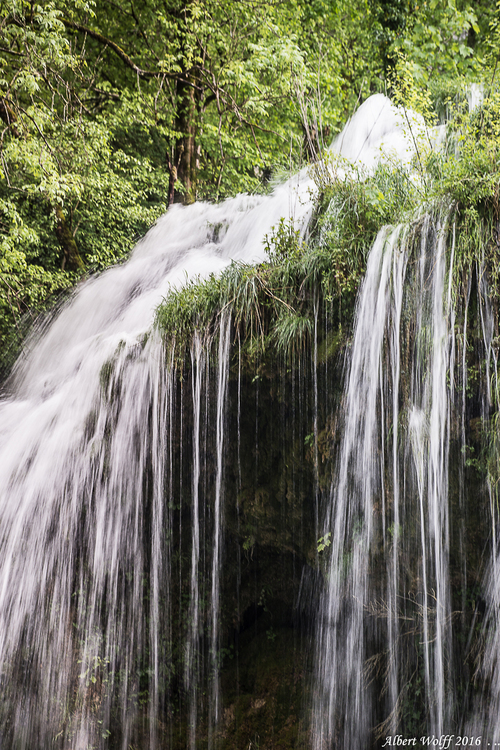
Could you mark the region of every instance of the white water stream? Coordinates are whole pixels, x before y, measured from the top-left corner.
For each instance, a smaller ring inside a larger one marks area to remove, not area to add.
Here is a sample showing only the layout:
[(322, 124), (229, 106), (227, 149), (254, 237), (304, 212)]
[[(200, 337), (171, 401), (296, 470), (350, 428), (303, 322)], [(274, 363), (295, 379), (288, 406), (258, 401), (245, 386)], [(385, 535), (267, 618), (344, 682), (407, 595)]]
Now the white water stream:
[[(381, 688), (388, 709), (379, 733), (395, 736), (403, 718), (403, 704), (412, 700), (407, 691), (412, 677), (402, 647), (408, 622), (421, 639), (428, 731), (439, 736), (451, 725), (449, 698), (449, 652), (451, 648), (451, 616), (449, 594), (448, 448), (451, 395), (447, 375), (454, 370), (454, 317), (446, 271), (446, 217), (434, 227), (429, 217), (423, 218), (420, 259), (407, 278), (410, 253), (407, 232), (400, 227), (381, 230), (371, 252), (357, 311), (357, 319), (344, 400), (345, 420), (339, 459), (325, 527), (331, 535), (327, 575), (317, 639), (316, 678), (320, 697), (315, 708), (314, 747), (368, 748), (375, 716), (374, 682)], [(374, 630), (381, 627), (386, 631), (379, 653), (373, 653)], [(401, 374), (404, 369), (409, 391), (402, 392)], [(415, 656), (410, 670), (419, 669)]]

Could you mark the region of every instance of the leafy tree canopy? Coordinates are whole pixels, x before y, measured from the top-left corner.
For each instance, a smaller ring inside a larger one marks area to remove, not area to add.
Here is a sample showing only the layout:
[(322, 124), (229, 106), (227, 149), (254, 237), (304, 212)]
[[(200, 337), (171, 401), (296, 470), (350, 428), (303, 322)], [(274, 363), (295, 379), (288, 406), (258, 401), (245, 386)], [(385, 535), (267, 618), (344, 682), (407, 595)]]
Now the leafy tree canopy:
[(0, 0), (0, 339), (5, 350), (15, 341), (25, 312), (36, 314), (53, 294), (73, 284), (83, 273), (100, 269), (121, 258), (171, 202), (221, 198), (239, 191), (263, 189), (271, 171), (287, 170), (316, 157), (360, 101), (373, 92), (395, 88), (409, 97), (417, 91), (433, 92), (485, 74), (491, 77), (498, 61), (500, 5), (454, 0), (157, 0)]

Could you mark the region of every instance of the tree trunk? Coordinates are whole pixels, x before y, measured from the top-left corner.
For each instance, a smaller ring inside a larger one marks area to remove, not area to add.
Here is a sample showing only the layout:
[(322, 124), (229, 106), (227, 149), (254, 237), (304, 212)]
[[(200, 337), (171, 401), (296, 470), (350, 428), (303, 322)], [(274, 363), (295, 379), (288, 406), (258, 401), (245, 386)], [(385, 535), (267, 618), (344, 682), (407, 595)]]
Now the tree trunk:
[(74, 238), (67, 224), (64, 213), (60, 204), (58, 204), (54, 207), (57, 222), (56, 225), (56, 236), (63, 251), (62, 270), (74, 271), (84, 271), (84, 264), (78, 251), (78, 248)]
[(174, 202), (181, 202), (185, 205), (193, 203), (196, 199), (197, 170), (196, 157), (196, 126), (197, 110), (195, 98), (194, 79), (193, 74), (189, 73), (181, 77), (186, 80), (178, 82), (178, 91), (179, 97), (178, 114), (176, 120), (176, 130), (182, 134), (176, 143), (175, 154), (175, 166), (171, 168), (170, 183), (175, 178), (182, 184), (182, 190), (176, 190), (174, 196)]

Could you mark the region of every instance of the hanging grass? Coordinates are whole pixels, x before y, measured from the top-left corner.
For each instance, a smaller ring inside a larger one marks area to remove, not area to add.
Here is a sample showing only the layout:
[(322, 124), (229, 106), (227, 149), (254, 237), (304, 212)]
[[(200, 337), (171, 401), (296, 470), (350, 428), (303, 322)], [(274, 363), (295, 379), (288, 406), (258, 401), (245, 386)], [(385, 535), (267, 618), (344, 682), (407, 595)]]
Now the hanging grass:
[(273, 328), (272, 339), (276, 346), (277, 351), (287, 356), (295, 355), (304, 349), (308, 343), (312, 340), (314, 329), (313, 323), (310, 318), (289, 313), (280, 316)]
[(391, 177), (387, 170), (381, 168), (372, 179), (359, 184), (352, 175), (342, 182), (325, 185), (317, 206), (308, 240), (304, 241), (292, 221), (282, 220), (264, 240), (268, 261), (254, 266), (234, 261), (220, 275), (189, 281), (183, 286), (172, 290), (157, 311), (156, 322), (169, 348), (174, 348), (176, 360), (182, 363), (195, 331), (201, 332), (207, 341), (218, 334), (221, 312), (226, 311), (231, 315), (235, 335), (239, 337), (245, 361), (252, 364), (276, 351), (288, 358), (305, 349), (312, 339), (318, 306), (328, 309), (329, 331), (320, 331), (322, 337), (330, 335), (330, 330), (340, 329), (353, 313), (355, 297), (365, 266), (367, 255), (383, 218), (388, 219), (395, 214), (396, 205), (406, 207), (410, 201), (410, 194), (391, 203), (384, 196), (381, 187), (387, 190), (390, 181), (400, 186), (400, 192), (411, 185), (401, 173)]

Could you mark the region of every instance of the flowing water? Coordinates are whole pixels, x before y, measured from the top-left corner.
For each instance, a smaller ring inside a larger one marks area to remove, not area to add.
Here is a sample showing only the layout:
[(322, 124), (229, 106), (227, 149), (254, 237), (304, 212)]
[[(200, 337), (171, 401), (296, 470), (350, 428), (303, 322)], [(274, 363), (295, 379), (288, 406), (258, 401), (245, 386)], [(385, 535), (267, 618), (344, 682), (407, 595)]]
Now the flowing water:
[(353, 342), (347, 361), (341, 439), (323, 529), (323, 588), (316, 631), (312, 739), (314, 749), (392, 746), (400, 739), (423, 738), (438, 745), (446, 735), (454, 736), (453, 745), (493, 746), (500, 739), (498, 666), (500, 651), (498, 614), (500, 585), (498, 570), (498, 426), (493, 405), (498, 403), (497, 328), (484, 265), (468, 271), (454, 288), (455, 230), (446, 205), (430, 214), (424, 214), (409, 227), (383, 228), (372, 248), (358, 302)]
[[(172, 285), (184, 284), (187, 278), (221, 271), (231, 260), (258, 261), (264, 257), (263, 237), (282, 216), (292, 215), (299, 226), (310, 211), (310, 180), (303, 175), (277, 188), (270, 198), (241, 196), (217, 206), (199, 204), (186, 209), (173, 207), (138, 246), (128, 262), (84, 283), (43, 334), (32, 338), (11, 379), (1, 405), (0, 452), (0, 662), (2, 666), (2, 747), (43, 748), (54, 746), (85, 748), (107, 745), (111, 712), (121, 705), (121, 745), (128, 749), (142, 697), (149, 696), (150, 747), (155, 747), (156, 717), (172, 681), (173, 650), (185, 651), (183, 681), (189, 717), (189, 746), (194, 747), (198, 721), (199, 692), (208, 672), (212, 681), (217, 670), (219, 586), (223, 505), (224, 408), (228, 374), (230, 321), (223, 318), (217, 357), (215, 405), (216, 480), (214, 493), (202, 483), (207, 451), (207, 422), (212, 419), (210, 343), (197, 334), (192, 343), (192, 383), (180, 391), (177, 374), (156, 333), (148, 334), (156, 307)], [(172, 573), (183, 569), (177, 558), (189, 556), (186, 626), (169, 608), (174, 590), (181, 586)], [(172, 549), (174, 511), (188, 499), (191, 507), (186, 515), (191, 528), (177, 530), (185, 549)], [(202, 599), (210, 598), (210, 657), (201, 653)], [(216, 678), (211, 722), (217, 722), (219, 695)], [(211, 532), (212, 561), (200, 557)], [(201, 590), (206, 569), (210, 569), (211, 591)], [(187, 413), (193, 424), (188, 431), (179, 426)], [(179, 445), (179, 434), (190, 434), (187, 444)]]
[[(369, 747), (375, 715), (375, 684), (386, 698), (385, 718), (380, 728), (386, 736), (397, 734), (413, 670), (420, 669), (423, 674), (428, 732), (440, 735), (451, 725), (447, 649), (451, 648), (449, 573), (448, 451), (451, 389), (446, 377), (454, 370), (454, 321), (450, 282), (447, 278), (446, 216), (434, 221), (426, 215), (420, 228), (421, 246), (417, 258), (405, 228), (382, 229), (371, 252), (358, 306), (357, 319), (344, 399), (345, 420), (341, 448), (326, 523), (331, 535), (317, 646), (317, 679), (321, 696), (315, 711), (315, 747)], [(411, 657), (401, 647), (410, 621), (421, 655), (410, 666), (402, 661)], [(380, 642), (380, 652), (374, 648), (374, 641)]]
[[(200, 330), (191, 341), (189, 373), (181, 373), (151, 325), (157, 305), (173, 286), (220, 271), (232, 261), (258, 262), (264, 259), (263, 240), (283, 215), (307, 232), (315, 183), (303, 172), (264, 197), (239, 196), (221, 204), (171, 208), (135, 249), (128, 262), (84, 283), (44, 330), (32, 335), (8, 383), (0, 407), (0, 582), (1, 748), (98, 748), (174, 746), (175, 716), (170, 715), (172, 694), (177, 695), (185, 745), (194, 749), (202, 735), (215, 748), (222, 709), (220, 674), (222, 640), (220, 631), (227, 473), (239, 490), (242, 469), (226, 465), (230, 362), (238, 346), (231, 341), (231, 316), (222, 313), (217, 338)], [(317, 619), (312, 740), (313, 748), (369, 748), (375, 725), (380, 736), (393, 734), (408, 722), (409, 686), (423, 693), (414, 723), (439, 736), (457, 723), (457, 703), (452, 699), (454, 638), (450, 570), (449, 459), (454, 403), (461, 402), (462, 448), (465, 444), (466, 312), (460, 351), (456, 353), (455, 314), (450, 277), (454, 248), (447, 210), (422, 216), (414, 227), (383, 228), (372, 249), (359, 301), (342, 406), (342, 437), (325, 513), (320, 510), (318, 345), (319, 303), (315, 308), (311, 378), (312, 394), (314, 535), (329, 534), (321, 566), (324, 582)], [(419, 124), (378, 96), (365, 102), (332, 149), (371, 172), (382, 152), (403, 160), (412, 154)], [(494, 371), (492, 312), (484, 301), (480, 306), (489, 374)], [(238, 465), (242, 442), (241, 360), (236, 393)], [(498, 554), (491, 563), (491, 599), (498, 601)], [(483, 702), (476, 711), (481, 728), (491, 720)], [(490, 606), (491, 631), (499, 634), (497, 606)], [(489, 678), (496, 704), (500, 704), (497, 672)], [(291, 388), (300, 404), (301, 364)], [(495, 638), (487, 645), (490, 662), (499, 659)], [(259, 456), (257, 416), (254, 452)], [(457, 533), (465, 546), (464, 523)], [(455, 373), (462, 378), (458, 394)]]

